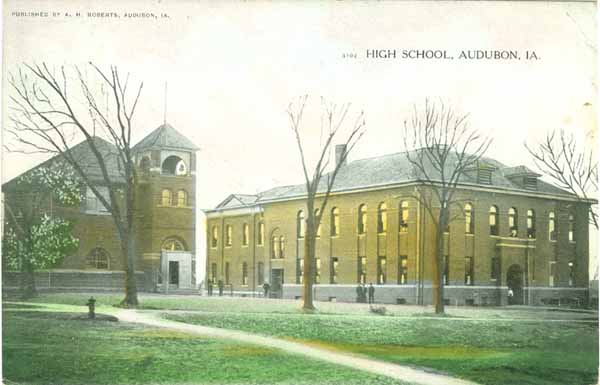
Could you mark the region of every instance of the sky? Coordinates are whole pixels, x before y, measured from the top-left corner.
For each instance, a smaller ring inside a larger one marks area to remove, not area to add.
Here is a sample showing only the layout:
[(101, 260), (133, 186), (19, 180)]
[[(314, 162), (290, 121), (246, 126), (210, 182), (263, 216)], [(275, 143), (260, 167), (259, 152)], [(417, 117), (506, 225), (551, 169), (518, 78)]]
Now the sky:
[[(299, 158), (286, 110), (299, 95), (310, 95), (302, 132), (309, 148), (318, 143), (320, 131), (321, 97), (336, 104), (352, 103), (344, 128), (349, 129), (357, 113), (364, 111), (367, 132), (350, 156), (350, 160), (403, 151), (403, 122), (410, 117), (412, 107), (427, 98), (444, 101), (459, 113), (468, 114), (469, 124), (494, 139), (487, 155), (511, 166), (533, 164), (523, 144), (540, 142), (550, 130), (561, 129), (574, 134), (582, 144), (597, 146), (596, 8), (594, 3), (530, 2), (309, 2), (229, 2), (143, 1), (101, 2), (86, 1), (20, 2), (14, 0), (4, 3), (3, 75), (16, 71), (22, 63), (45, 62), (52, 66), (85, 66), (89, 60), (106, 69), (112, 64), (145, 84), (134, 122), (134, 137), (141, 139), (163, 122), (166, 101), (166, 121), (199, 146), (197, 198), (198, 208), (212, 208), (231, 193), (255, 193), (279, 185), (303, 182)], [(3, 152), (2, 180), (10, 179), (46, 159), (45, 155), (22, 155)], [(459, 52), (476, 50), (516, 50), (522, 60), (458, 60)], [(445, 50), (454, 60), (402, 59), (402, 50)], [(366, 50), (396, 50), (396, 59), (366, 58)], [(15, 12), (48, 12), (48, 17), (18, 16)], [(524, 51), (535, 51), (538, 60), (526, 60)], [(153, 13), (158, 17), (125, 17), (129, 14)], [(199, 226), (200, 240), (198, 253), (202, 255), (203, 231)], [(101, 13), (115, 13), (120, 17), (97, 17)], [(4, 82), (3, 101), (7, 101), (8, 89)], [(7, 102), (2, 105), (6, 117)]]

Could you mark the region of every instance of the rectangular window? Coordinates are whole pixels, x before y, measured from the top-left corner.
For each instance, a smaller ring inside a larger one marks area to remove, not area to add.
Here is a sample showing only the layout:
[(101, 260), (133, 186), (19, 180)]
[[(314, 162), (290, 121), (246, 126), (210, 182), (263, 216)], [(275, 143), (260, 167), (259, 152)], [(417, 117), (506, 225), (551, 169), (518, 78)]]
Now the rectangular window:
[(338, 267), (339, 261), (337, 257), (331, 259), (331, 265), (330, 272), (331, 278), (330, 276), (330, 281), (333, 285), (338, 283)]
[(242, 231), (243, 229), (242, 240), (242, 244), (243, 246), (247, 246), (248, 245), (249, 237), (249, 228), (248, 224), (243, 224)]
[(264, 244), (264, 235), (265, 227), (263, 222), (261, 222), (258, 227), (258, 232), (257, 243), (260, 247), (261, 246)]
[(315, 263), (315, 283), (318, 284), (320, 283), (321, 271), (321, 260), (320, 258), (316, 258)]
[(245, 261), (242, 265), (242, 285), (246, 286), (247, 284), (248, 286), (248, 265)]
[(360, 256), (358, 257), (357, 276), (357, 282), (360, 283), (366, 284), (366, 275), (367, 269), (366, 262), (366, 257), (364, 256)]
[(298, 258), (297, 261), (297, 272), (296, 281), (298, 284), (302, 284), (303, 282), (303, 275), (304, 265), (304, 261), (302, 258)]
[(473, 258), (471, 257), (465, 257), (465, 277), (464, 281), (465, 285), (473, 285), (474, 283), (474, 269)]
[(575, 286), (575, 268), (574, 261), (573, 263), (572, 261), (568, 263), (569, 271), (569, 287), (571, 287)]
[(575, 222), (574, 215), (570, 214), (568, 218), (568, 236), (569, 242), (574, 243), (575, 241), (575, 236), (574, 238), (575, 230)]
[(496, 256), (495, 256), (491, 258), (491, 278), (492, 280), (496, 280), (500, 279), (500, 258)]
[[(106, 213), (110, 212), (104, 207), (99, 198), (96, 196), (91, 188), (87, 187), (86, 190), (85, 213), (94, 214)], [(96, 188), (102, 197), (110, 204), (110, 197), (108, 187), (104, 186), (96, 186)]]
[(216, 248), (218, 245), (218, 228), (217, 226), (213, 226), (212, 228), (211, 241), (211, 246), (212, 248)]
[(211, 279), (213, 283), (215, 283), (217, 278), (217, 265), (216, 263), (212, 263), (211, 266)]
[(556, 283), (557, 278), (556, 273), (557, 275), (556, 267), (556, 263), (555, 261), (551, 261), (550, 263), (549, 261), (549, 285), (550, 287), (554, 287)]
[(228, 285), (230, 284), (230, 264), (231, 263), (227, 262), (225, 264), (225, 284)]
[(263, 262), (259, 262), (257, 268), (257, 273), (258, 285), (263, 285), (264, 283), (264, 264)]
[(401, 256), (399, 257), (398, 268), (398, 284), (407, 284), (408, 278), (408, 266), (407, 262), (408, 262), (407, 256)]
[(450, 256), (446, 255), (444, 256), (443, 257), (443, 262), (442, 260), (443, 266), (442, 265), (443, 272), (443, 278), (442, 276), (443, 285), (449, 285), (449, 257)]
[(377, 283), (380, 284), (384, 284), (386, 283), (387, 273), (387, 262), (386, 257), (380, 256), (378, 259), (378, 270)]
[(227, 246), (231, 246), (232, 244), (232, 227), (231, 225), (227, 225), (226, 228), (226, 236), (225, 245)]

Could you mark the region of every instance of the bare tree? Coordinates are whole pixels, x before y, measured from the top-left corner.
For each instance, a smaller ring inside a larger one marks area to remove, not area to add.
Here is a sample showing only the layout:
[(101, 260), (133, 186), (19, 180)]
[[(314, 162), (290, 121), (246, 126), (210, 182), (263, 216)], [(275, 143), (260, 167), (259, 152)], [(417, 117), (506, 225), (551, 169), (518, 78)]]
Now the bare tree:
[[(544, 141), (534, 146), (525, 145), (540, 172), (550, 178), (560, 187), (574, 194), (579, 200), (590, 202), (591, 197), (595, 197), (598, 190), (598, 166), (593, 151), (577, 143), (572, 133), (568, 135), (562, 130), (555, 130), (547, 134)], [(597, 209), (596, 205), (589, 205), (589, 221), (597, 230), (599, 227)]]
[(455, 195), (461, 181), (469, 170), (476, 166), (490, 145), (491, 139), (481, 136), (477, 130), (470, 128), (467, 122), (468, 115), (459, 115), (441, 101), (436, 103), (426, 99), (422, 112), (414, 105), (412, 119), (404, 121), (404, 143), (407, 159), (413, 169), (414, 176), (418, 183), (413, 196), (425, 209), (435, 227), (435, 257), (433, 261), (433, 299), (436, 313), (444, 313), (443, 266), (444, 244), (444, 233), (450, 222), (461, 214), (451, 215), (453, 205), (460, 207), (458, 212), (462, 213), (462, 206)]
[[(5, 128), (13, 137), (17, 144), (15, 151), (48, 153), (58, 155), (71, 166), (75, 173), (111, 215), (117, 231), (125, 267), (125, 296), (121, 306), (134, 307), (138, 304), (135, 276), (134, 213), (136, 199), (135, 188), (137, 177), (131, 143), (132, 121), (143, 86), (143, 81), (128, 91), (129, 73), (123, 80), (116, 66), (111, 66), (110, 72), (105, 72), (90, 62), (83, 72), (76, 66), (57, 70), (49, 68), (46, 64), (22, 64), (17, 73), (9, 75), (10, 97), (9, 127)], [(88, 146), (91, 157), (81, 157), (77, 151), (73, 151), (74, 141), (83, 139)], [(109, 163), (109, 158), (116, 160), (120, 180), (115, 180), (114, 171)], [(109, 141), (99, 140), (96, 134), (96, 125)], [(91, 167), (99, 169), (99, 176), (92, 177), (89, 171)], [(107, 186), (108, 198), (102, 194), (99, 186)], [(98, 88), (109, 90), (98, 98)], [(95, 79), (88, 82), (88, 68)]]
[(304, 240), (304, 268), (302, 272), (303, 278), (303, 309), (309, 312), (315, 309), (313, 301), (313, 288), (316, 270), (316, 238), (318, 229), (337, 175), (350, 153), (365, 132), (365, 121), (363, 112), (358, 113), (352, 127), (342, 141), (344, 148), (332, 170), (328, 172), (331, 160), (331, 151), (334, 140), (343, 135), (341, 129), (350, 109), (350, 103), (346, 103), (339, 106), (328, 102), (321, 98), (323, 112), (322, 127), (325, 131), (318, 153), (317, 160), (313, 170), (311, 170), (306, 152), (308, 150), (303, 143), (301, 132), (301, 124), (308, 97), (306, 95), (301, 97), (295, 102), (289, 104), (287, 111), (291, 127), (294, 133), (300, 156), (306, 189), (306, 230)]

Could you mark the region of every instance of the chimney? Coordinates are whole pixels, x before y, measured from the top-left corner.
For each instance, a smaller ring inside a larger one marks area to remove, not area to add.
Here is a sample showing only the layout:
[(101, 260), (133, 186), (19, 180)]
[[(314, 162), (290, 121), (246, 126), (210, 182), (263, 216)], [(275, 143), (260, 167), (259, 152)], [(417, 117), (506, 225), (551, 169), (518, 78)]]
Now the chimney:
[(337, 168), (340, 163), (343, 167), (346, 163), (346, 159), (344, 159), (347, 147), (345, 143), (340, 145), (336, 145), (335, 148), (335, 163)]

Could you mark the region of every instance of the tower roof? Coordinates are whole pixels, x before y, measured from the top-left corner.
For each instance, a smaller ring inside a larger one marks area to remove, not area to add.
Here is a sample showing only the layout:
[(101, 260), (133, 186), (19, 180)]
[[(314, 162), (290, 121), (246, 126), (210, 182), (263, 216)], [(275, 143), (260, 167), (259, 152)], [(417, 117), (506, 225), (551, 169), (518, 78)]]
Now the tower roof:
[(133, 151), (139, 151), (143, 149), (154, 148), (163, 148), (182, 149), (196, 151), (200, 149), (197, 146), (167, 123), (164, 123), (148, 135), (133, 147)]

